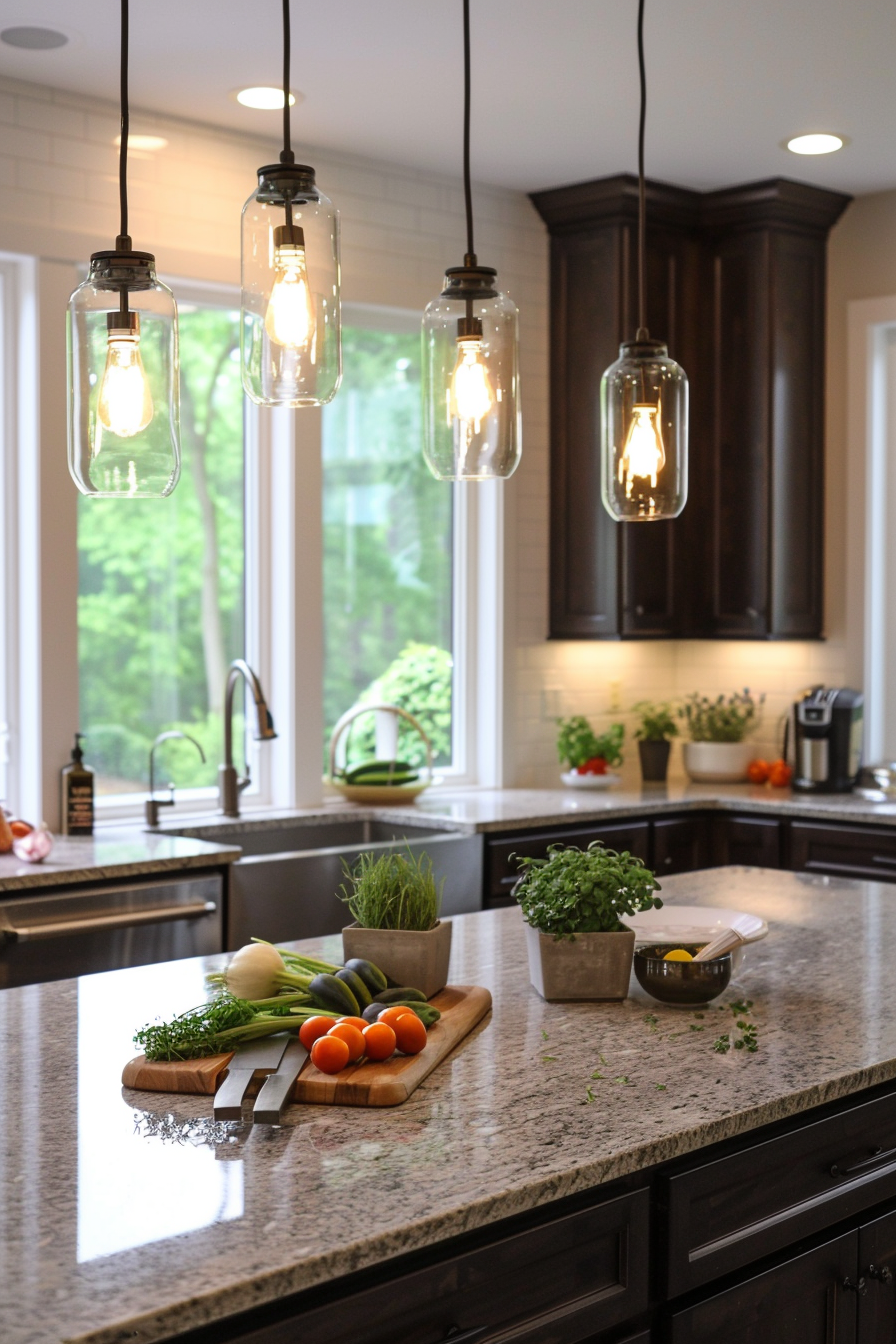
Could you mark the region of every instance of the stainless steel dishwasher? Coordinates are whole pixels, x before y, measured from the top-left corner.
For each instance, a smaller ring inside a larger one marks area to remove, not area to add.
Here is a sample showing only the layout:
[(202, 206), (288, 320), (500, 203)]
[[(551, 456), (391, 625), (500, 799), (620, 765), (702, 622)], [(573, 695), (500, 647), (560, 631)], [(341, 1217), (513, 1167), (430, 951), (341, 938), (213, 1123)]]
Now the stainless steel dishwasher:
[(28, 895), (27, 891), (12, 893), (0, 900), (0, 989), (61, 979), (97, 972), (220, 952), (223, 947), (223, 884), (220, 873), (193, 877), (162, 878), (123, 885)]

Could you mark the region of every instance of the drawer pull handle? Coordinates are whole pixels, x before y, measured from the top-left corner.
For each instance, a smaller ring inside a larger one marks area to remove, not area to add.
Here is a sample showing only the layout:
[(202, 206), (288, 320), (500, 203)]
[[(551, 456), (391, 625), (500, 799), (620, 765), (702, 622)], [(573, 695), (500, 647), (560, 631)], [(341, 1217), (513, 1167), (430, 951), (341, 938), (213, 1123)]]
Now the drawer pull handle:
[(487, 1332), (489, 1327), (475, 1327), (462, 1332), (458, 1326), (454, 1325), (449, 1328), (445, 1338), (445, 1344), (473, 1344), (473, 1341), (479, 1341)]
[(893, 1280), (893, 1273), (887, 1266), (877, 1266), (870, 1264), (865, 1272), (867, 1276), (885, 1285), (891, 1284)]
[(867, 1285), (864, 1277), (860, 1277), (857, 1282), (853, 1283), (847, 1276), (842, 1281), (842, 1288), (847, 1291), (855, 1292), (859, 1296), (864, 1296), (867, 1290)]
[(878, 1146), (870, 1151), (865, 1158), (847, 1165), (842, 1162), (835, 1162), (830, 1168), (831, 1177), (839, 1178), (846, 1177), (862, 1171), (869, 1167), (882, 1165), (896, 1157), (896, 1147), (885, 1151)]

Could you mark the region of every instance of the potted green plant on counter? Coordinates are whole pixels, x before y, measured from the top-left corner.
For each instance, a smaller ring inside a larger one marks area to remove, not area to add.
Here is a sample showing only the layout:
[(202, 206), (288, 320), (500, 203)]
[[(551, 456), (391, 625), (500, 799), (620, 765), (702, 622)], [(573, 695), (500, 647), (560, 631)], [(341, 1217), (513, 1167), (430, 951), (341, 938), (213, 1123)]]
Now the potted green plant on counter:
[(546, 1000), (623, 999), (627, 996), (636, 935), (624, 925), (625, 918), (663, 904), (654, 893), (660, 889), (653, 873), (640, 860), (627, 852), (617, 853), (595, 840), (586, 849), (558, 844), (549, 847), (545, 858), (517, 857), (522, 874), (513, 891), (524, 915), (531, 983)]
[(683, 755), (685, 768), (690, 778), (697, 782), (739, 782), (747, 778), (747, 768), (753, 753), (751, 746), (745, 739), (758, 726), (760, 710), (765, 698), (764, 693), (754, 698), (749, 689), (726, 696), (720, 695), (713, 699), (695, 692), (688, 697), (678, 712), (685, 722), (690, 739), (684, 746)]
[(674, 718), (672, 706), (667, 702), (640, 701), (633, 706), (633, 710), (638, 716), (638, 726), (634, 733), (638, 746), (642, 777), (645, 782), (662, 782), (666, 781), (671, 744), (670, 739), (678, 734), (678, 728)]
[(612, 773), (611, 766), (621, 766), (623, 760), (622, 751), (625, 729), (622, 723), (614, 723), (602, 734), (596, 734), (585, 716), (573, 716), (565, 719), (558, 719), (557, 749), (559, 760), (567, 766), (566, 772), (561, 775), (562, 782), (569, 787), (604, 787), (618, 781), (618, 776)]
[(359, 958), (371, 961), (399, 985), (416, 987), (430, 997), (442, 989), (447, 982), (452, 925), (439, 919), (441, 888), (434, 878), (431, 859), (424, 853), (416, 857), (409, 848), (407, 853), (392, 852), (379, 855), (369, 852), (361, 853), (353, 868), (345, 864), (347, 883), (341, 887), (341, 895), (354, 918), (354, 923), (342, 929), (344, 959)]

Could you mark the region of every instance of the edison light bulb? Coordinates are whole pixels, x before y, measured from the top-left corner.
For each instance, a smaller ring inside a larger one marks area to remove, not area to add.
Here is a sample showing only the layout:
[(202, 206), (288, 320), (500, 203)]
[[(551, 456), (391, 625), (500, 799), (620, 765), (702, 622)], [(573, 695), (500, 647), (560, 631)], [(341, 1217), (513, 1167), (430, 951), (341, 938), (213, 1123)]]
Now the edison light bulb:
[(626, 498), (631, 498), (635, 478), (649, 479), (651, 488), (656, 489), (658, 476), (665, 463), (665, 454), (659, 417), (659, 406), (652, 404), (635, 404), (632, 409), (632, 418), (618, 468), (618, 480), (625, 488)]
[[(315, 310), (308, 279), (305, 249), (303, 243), (285, 242), (277, 245), (274, 252), (275, 279), (265, 315), (265, 328), (271, 341), (280, 346), (295, 349), (304, 349), (311, 343), (315, 330)], [(294, 233), (302, 233), (295, 228)]]
[(478, 337), (461, 337), (457, 339), (458, 353), (450, 384), (448, 412), (449, 421), (455, 418), (473, 427), (475, 433), (479, 433), (481, 421), (491, 410), (495, 403), (495, 396), (482, 355), (482, 340)]
[(153, 406), (149, 382), (141, 357), (139, 345), (139, 327), (136, 314), (131, 314), (132, 327), (109, 327), (107, 354), (98, 400), (97, 413), (101, 424), (112, 433), (123, 438), (133, 437), (148, 426), (153, 416)]

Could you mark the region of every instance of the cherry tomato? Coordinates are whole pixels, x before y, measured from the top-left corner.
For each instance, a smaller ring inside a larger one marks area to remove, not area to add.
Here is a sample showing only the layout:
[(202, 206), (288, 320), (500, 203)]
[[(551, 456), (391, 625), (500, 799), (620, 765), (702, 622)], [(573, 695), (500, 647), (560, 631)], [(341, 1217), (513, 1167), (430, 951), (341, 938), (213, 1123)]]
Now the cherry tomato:
[[(346, 1023), (356, 1027), (359, 1031), (363, 1031), (368, 1024), (366, 1020), (360, 1017), (352, 1016), (343, 1016), (337, 1019), (338, 1024)], [(329, 1025), (334, 1025), (332, 1018)]]
[(407, 1055), (414, 1055), (421, 1052), (425, 1046), (427, 1034), (425, 1026), (415, 1014), (410, 1014), (399, 1019), (394, 1028), (398, 1050)]
[(377, 1021), (384, 1023), (394, 1028), (397, 1021), (408, 1014), (416, 1016), (409, 1007), (401, 1005), (396, 1005), (385, 1008), (377, 1017)]
[(334, 1074), (345, 1068), (349, 1061), (349, 1047), (344, 1040), (327, 1035), (321, 1037), (314, 1042), (311, 1048), (311, 1061), (320, 1071), (329, 1074)]
[(365, 1026), (363, 1033), (367, 1056), (370, 1060), (381, 1061), (389, 1058), (394, 1052), (396, 1048), (396, 1034), (393, 1028), (385, 1022), (379, 1021)]
[(582, 765), (577, 768), (577, 773), (602, 775), (607, 773), (608, 768), (606, 759), (601, 756), (596, 756), (589, 759)]
[(748, 778), (752, 783), (759, 784), (763, 784), (769, 779), (770, 771), (770, 767), (768, 762), (762, 759), (755, 759), (748, 764), (747, 771)]
[(299, 1031), (299, 1040), (306, 1048), (310, 1050), (315, 1041), (326, 1034), (334, 1024), (334, 1019), (323, 1016), (315, 1016), (305, 1020), (302, 1024)]
[(334, 1037), (344, 1041), (349, 1051), (349, 1058), (354, 1062), (362, 1058), (365, 1052), (365, 1041), (361, 1031), (349, 1022), (343, 1021), (331, 1027), (327, 1033), (327, 1037)]
[(773, 788), (784, 788), (789, 786), (791, 782), (793, 773), (792, 768), (782, 759), (778, 759), (770, 766), (769, 781)]

